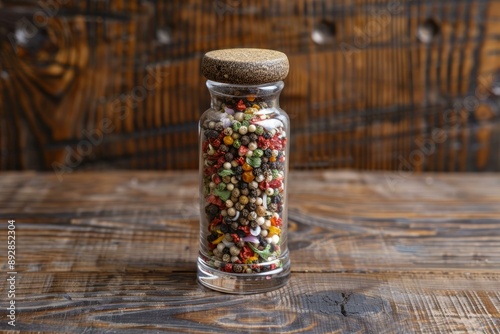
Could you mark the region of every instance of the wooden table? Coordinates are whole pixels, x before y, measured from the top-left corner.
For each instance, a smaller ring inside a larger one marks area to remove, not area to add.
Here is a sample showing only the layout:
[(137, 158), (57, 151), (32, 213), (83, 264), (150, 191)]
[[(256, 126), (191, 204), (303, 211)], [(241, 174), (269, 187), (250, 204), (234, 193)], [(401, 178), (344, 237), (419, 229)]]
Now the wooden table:
[(2, 238), (2, 272), (7, 276), (6, 244), (8, 220), (16, 220), (16, 327), (8, 326), (6, 315), (8, 284), (1, 279), (1, 329), (65, 332), (103, 332), (122, 333), (155, 332), (232, 333), (251, 332), (462, 333), (500, 333), (500, 174), (438, 174), (408, 175), (395, 172), (366, 173), (348, 172), (296, 172), (292, 174), (289, 199), (289, 245), (292, 261), (292, 277), (288, 285), (274, 292), (245, 296), (224, 294), (206, 289), (196, 282), (196, 262), (198, 242), (197, 172), (107, 172), (64, 175), (61, 183), (54, 174), (16, 173), (0, 173), (0, 211)]

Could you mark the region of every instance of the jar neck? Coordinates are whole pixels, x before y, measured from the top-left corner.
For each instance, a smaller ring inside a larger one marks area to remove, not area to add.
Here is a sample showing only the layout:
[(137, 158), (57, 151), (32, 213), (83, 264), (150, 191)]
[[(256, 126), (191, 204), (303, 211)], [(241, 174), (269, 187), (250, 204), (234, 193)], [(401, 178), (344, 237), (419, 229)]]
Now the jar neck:
[(206, 84), (211, 94), (211, 107), (217, 110), (223, 107), (233, 107), (237, 105), (241, 99), (248, 103), (249, 101), (259, 103), (265, 102), (268, 107), (279, 108), (279, 97), (284, 85), (283, 81), (279, 81), (260, 85), (238, 85), (215, 82), (215, 81), (208, 80)]

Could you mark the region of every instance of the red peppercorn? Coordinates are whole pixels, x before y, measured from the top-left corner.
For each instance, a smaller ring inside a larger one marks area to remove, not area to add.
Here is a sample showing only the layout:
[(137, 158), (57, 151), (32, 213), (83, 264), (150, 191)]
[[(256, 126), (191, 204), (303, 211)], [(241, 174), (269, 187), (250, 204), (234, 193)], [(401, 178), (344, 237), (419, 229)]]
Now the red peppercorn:
[(280, 139), (277, 135), (271, 139), (270, 142), (270, 148), (272, 149), (281, 150), (283, 149), (283, 145)]
[(212, 181), (217, 185), (222, 181), (221, 177), (219, 175), (215, 174), (213, 174), (212, 177)]
[(240, 257), (243, 261), (244, 260), (250, 257), (254, 256), (254, 252), (253, 251), (250, 247), (246, 246), (244, 246), (240, 252)]
[(243, 101), (244, 100), (239, 100), (239, 101), (236, 107), (237, 110), (242, 111), (246, 109), (246, 107)]
[(217, 169), (213, 167), (206, 167), (204, 170), (204, 176), (209, 176), (214, 174), (215, 172), (216, 174)]
[(206, 201), (212, 204), (216, 205), (220, 207), (223, 205), (222, 202), (222, 200), (214, 195), (209, 195), (206, 199)]
[(231, 234), (231, 236), (234, 242), (237, 243), (241, 240), (240, 239), (238, 235), (236, 234)]
[(264, 191), (269, 187), (269, 183), (265, 181), (263, 181), (259, 183), (259, 189), (263, 190)]
[(219, 217), (215, 217), (209, 225), (208, 228), (209, 231), (211, 232), (215, 226), (219, 225), (222, 221), (222, 219), (219, 215)]
[(244, 165), (245, 163), (246, 162), (244, 157), (240, 157), (235, 160), (237, 161), (239, 165)]
[(232, 272), (232, 264), (228, 263), (226, 263), (224, 267), (224, 271), (228, 272)]
[(278, 188), (282, 185), (282, 181), (275, 179), (277, 180), (273, 180), (269, 182), (269, 187), (274, 188)]
[(214, 139), (211, 144), (213, 144), (211, 145), (215, 148), (219, 148), (221, 144), (221, 140), (217, 138), (218, 139)]
[(242, 145), (241, 147), (240, 145), (239, 151), (239, 155), (241, 156), (245, 156), (248, 151), (249, 151), (248, 147)]
[(247, 224), (247, 226), (239, 226), (238, 229), (244, 231), (247, 236), (250, 235), (250, 228)]
[(220, 157), (217, 161), (217, 168), (221, 168), (219, 167), (222, 166), (226, 161), (224, 156)]
[(258, 147), (264, 150), (268, 148), (269, 148), (270, 142), (270, 140), (266, 140), (263, 136), (260, 136), (258, 140)]

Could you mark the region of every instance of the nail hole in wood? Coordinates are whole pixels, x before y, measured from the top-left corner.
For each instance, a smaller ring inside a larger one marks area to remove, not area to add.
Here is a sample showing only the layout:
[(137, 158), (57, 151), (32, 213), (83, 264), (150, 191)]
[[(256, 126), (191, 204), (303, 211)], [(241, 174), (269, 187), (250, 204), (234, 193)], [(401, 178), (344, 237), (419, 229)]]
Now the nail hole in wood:
[(433, 19), (432, 18), (428, 18), (422, 23), (418, 26), (417, 31), (417, 39), (421, 42), (426, 44), (431, 43), (434, 38), (439, 34), (440, 30), (439, 24)]
[(321, 20), (320, 22), (316, 23), (311, 34), (311, 37), (314, 42), (319, 45), (325, 45), (334, 43), (334, 39), (336, 32), (336, 26), (334, 22), (326, 20)]

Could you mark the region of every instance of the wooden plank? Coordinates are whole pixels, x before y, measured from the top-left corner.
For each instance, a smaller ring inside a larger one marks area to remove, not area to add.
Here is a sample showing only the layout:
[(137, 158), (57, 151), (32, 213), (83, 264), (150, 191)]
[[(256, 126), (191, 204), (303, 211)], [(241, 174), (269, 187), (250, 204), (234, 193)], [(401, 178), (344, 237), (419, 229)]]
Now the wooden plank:
[[(70, 273), (50, 272), (29, 272), (18, 275), (20, 288), (16, 298), (19, 314), (15, 329), (22, 331), (34, 330), (59, 332), (116, 331), (123, 333), (162, 331), (200, 333), (227, 331), (232, 332), (259, 332), (368, 333), (417, 333), (446, 332), (497, 333), (500, 326), (500, 274), (452, 274), (438, 275), (430, 273), (406, 274), (399, 275), (370, 273), (293, 273), (288, 286), (265, 294), (245, 296), (230, 296), (206, 289), (197, 284), (195, 272), (171, 273), (145, 263), (142, 270), (123, 270), (117, 267), (115, 271), (74, 272)], [(12, 329), (3, 321), (0, 329)]]
[[(492, 175), (463, 177), (434, 174), (414, 176), (385, 173), (366, 174), (317, 172), (292, 174), (289, 199), (289, 242), (294, 270), (299, 271), (429, 271), (464, 272), (473, 269), (485, 272), (500, 269), (500, 253), (498, 247), (500, 236), (500, 177)], [(16, 219), (19, 223), (20, 247), (30, 248), (42, 267), (49, 271), (89, 270), (96, 267), (105, 271), (119, 263), (124, 267), (139, 266), (142, 261), (160, 263), (171, 270), (192, 268), (195, 262), (198, 246), (198, 199), (195, 173), (128, 173), (106, 174), (92, 173), (67, 175), (60, 184), (55, 175), (34, 174), (31, 178), (21, 174), (7, 174), (0, 178), (0, 202), (10, 204), (1, 208), (0, 217), (4, 219)], [(24, 270), (29, 270), (31, 258), (21, 258), (17, 264)], [(49, 260), (65, 258), (64, 265)], [(89, 180), (100, 188), (89, 187)], [(132, 254), (130, 246), (136, 248)]]

